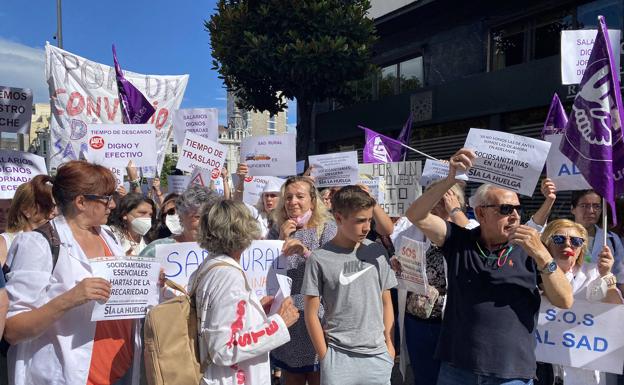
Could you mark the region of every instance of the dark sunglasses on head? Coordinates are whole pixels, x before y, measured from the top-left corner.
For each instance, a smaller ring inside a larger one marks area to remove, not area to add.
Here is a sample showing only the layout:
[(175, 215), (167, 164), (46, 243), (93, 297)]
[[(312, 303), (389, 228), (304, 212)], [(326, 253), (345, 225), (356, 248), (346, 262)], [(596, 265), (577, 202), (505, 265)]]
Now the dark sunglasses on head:
[(106, 203), (106, 205), (110, 204), (110, 202), (113, 198), (113, 195), (105, 195), (87, 194), (83, 194), (84, 197), (88, 200), (100, 200), (104, 202), (102, 203)]
[(519, 214), (522, 210), (522, 206), (521, 205), (501, 204), (499, 205), (485, 205), (480, 207), (489, 208), (498, 208), (499, 213), (502, 215), (511, 215), (515, 209)]
[(581, 247), (584, 243), (585, 241), (582, 237), (572, 236), (569, 237), (564, 235), (553, 235), (552, 234), (551, 239), (555, 245), (563, 245), (568, 238), (570, 239), (570, 243), (572, 247), (577, 248)]

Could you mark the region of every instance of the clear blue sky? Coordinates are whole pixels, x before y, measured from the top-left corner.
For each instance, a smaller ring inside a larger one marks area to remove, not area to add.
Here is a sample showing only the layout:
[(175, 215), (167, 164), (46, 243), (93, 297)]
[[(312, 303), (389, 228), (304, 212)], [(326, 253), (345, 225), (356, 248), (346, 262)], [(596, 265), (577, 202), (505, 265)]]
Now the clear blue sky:
[[(139, 73), (168, 75), (189, 74), (190, 77), (181, 108), (206, 107), (215, 107), (219, 109), (220, 123), (226, 123), (226, 92), (216, 72), (211, 70), (212, 64), (209, 43), (209, 35), (204, 29), (203, 23), (214, 12), (216, 0), (180, 0), (174, 1), (152, 0), (121, 0), (98, 1), (64, 0), (62, 4), (64, 49), (91, 60), (112, 65), (111, 46), (114, 42), (122, 68)], [(43, 48), (46, 41), (56, 46), (54, 38), (56, 31), (56, 0), (32, 1), (5, 1), (0, 11), (0, 85), (33, 88), (35, 102), (48, 102), (48, 96), (44, 76)], [(291, 103), (288, 115), (289, 124), (296, 124), (296, 106)]]

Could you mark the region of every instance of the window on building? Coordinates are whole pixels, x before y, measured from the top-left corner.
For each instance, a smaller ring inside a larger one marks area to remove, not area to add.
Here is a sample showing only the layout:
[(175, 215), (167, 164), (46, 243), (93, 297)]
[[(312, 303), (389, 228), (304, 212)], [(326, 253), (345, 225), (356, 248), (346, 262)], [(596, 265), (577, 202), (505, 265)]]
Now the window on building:
[(378, 86), (378, 97), (380, 98), (396, 94), (398, 89), (397, 81), (398, 75), (398, 64), (394, 64), (389, 66), (381, 68), (379, 75)]
[(423, 58), (420, 56), (399, 63), (399, 91), (401, 93), (414, 90), (422, 87), (424, 83)]
[(171, 150), (172, 154), (177, 154), (178, 152), (178, 148), (177, 144), (173, 143), (171, 147)]
[(277, 131), (276, 130), (276, 123), (275, 118), (276, 120), (276, 115), (270, 116), (269, 114), (269, 118), (267, 122), (267, 131), (269, 135), (275, 135)]
[(560, 48), (561, 31), (565, 30), (572, 29), (574, 24), (574, 19), (572, 13), (568, 10), (562, 10), (552, 13), (537, 17), (534, 30), (533, 59), (539, 59), (559, 54)]
[(522, 63), (525, 59), (525, 36), (524, 23), (515, 23), (497, 29), (492, 31), (492, 69), (496, 70), (513, 65)]

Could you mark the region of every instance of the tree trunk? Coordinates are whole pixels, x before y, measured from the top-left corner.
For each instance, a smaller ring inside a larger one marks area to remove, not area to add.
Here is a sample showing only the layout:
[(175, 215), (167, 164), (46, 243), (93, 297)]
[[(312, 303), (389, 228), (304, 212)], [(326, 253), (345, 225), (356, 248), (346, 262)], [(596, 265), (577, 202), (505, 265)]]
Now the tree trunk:
[(307, 160), (309, 154), (314, 154), (316, 150), (315, 146), (316, 140), (312, 122), (312, 102), (300, 98), (296, 98), (297, 102), (297, 139), (296, 154), (297, 160)]

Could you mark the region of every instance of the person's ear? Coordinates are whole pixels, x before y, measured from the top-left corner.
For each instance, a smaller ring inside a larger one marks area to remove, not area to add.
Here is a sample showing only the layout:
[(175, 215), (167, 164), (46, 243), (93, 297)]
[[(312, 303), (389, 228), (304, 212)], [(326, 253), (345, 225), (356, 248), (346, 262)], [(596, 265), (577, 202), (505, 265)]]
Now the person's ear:
[(340, 213), (336, 212), (334, 212), (334, 217), (337, 225), (342, 223), (343, 217)]
[(476, 207), (474, 210), (475, 216), (478, 220), (480, 223), (484, 221), (484, 208), (482, 207)]
[(74, 205), (78, 211), (85, 211), (86, 209), (86, 201), (87, 201), (83, 195), (79, 195), (74, 198)]

